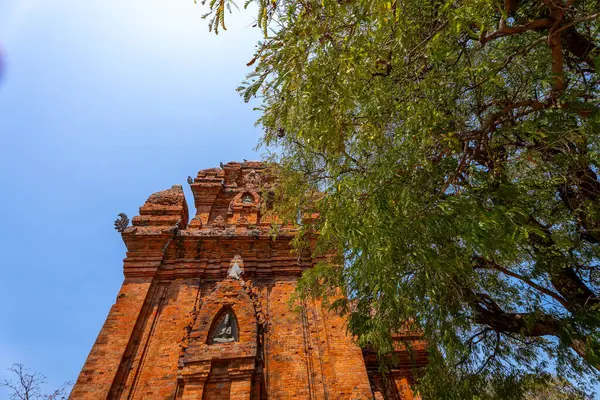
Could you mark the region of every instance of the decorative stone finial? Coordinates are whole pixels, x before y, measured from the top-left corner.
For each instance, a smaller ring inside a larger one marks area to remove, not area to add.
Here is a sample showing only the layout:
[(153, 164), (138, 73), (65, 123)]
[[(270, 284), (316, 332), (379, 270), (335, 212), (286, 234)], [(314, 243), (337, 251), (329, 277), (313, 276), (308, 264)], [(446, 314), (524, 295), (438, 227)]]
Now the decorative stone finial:
[(242, 271), (238, 264), (236, 263), (234, 263), (230, 268), (228, 272), (228, 277), (230, 277), (236, 279), (240, 279), (241, 275), (242, 275)]
[(232, 260), (230, 264), (230, 267), (228, 271), (228, 277), (238, 280), (240, 279), (242, 274), (243, 274), (243, 261), (239, 255), (236, 255)]
[(129, 224), (129, 220), (126, 214), (124, 213), (119, 213), (118, 215), (119, 219), (115, 220), (114, 225), (116, 230), (121, 233), (126, 229)]

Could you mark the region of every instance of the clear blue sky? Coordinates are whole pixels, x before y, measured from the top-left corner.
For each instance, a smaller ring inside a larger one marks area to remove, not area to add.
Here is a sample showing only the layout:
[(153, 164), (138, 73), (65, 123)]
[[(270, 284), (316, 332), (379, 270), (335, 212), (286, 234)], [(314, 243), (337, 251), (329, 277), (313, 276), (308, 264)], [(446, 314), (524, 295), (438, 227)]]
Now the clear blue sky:
[[(245, 104), (234, 90), (250, 70), (245, 64), (252, 58), (254, 46), (261, 33), (250, 27), (254, 14), (245, 12), (230, 18), (229, 30), (216, 36), (208, 32), (207, 21), (200, 18), (206, 9), (190, 0), (1, 0), (0, 5), (0, 46), (5, 67), (0, 83), (0, 204), (2, 223), (0, 241), (0, 379), (7, 376), (6, 369), (15, 361), (48, 375), (47, 391), (67, 380), (75, 380), (121, 285), (125, 248), (112, 223), (120, 211), (132, 217), (150, 194), (178, 183), (186, 185), (186, 177), (223, 161), (261, 158), (253, 150), (261, 133), (254, 125), (257, 114), (251, 108), (257, 104)], [(0, 388), (0, 399), (7, 396)], [(193, 203), (188, 190), (188, 203)]]

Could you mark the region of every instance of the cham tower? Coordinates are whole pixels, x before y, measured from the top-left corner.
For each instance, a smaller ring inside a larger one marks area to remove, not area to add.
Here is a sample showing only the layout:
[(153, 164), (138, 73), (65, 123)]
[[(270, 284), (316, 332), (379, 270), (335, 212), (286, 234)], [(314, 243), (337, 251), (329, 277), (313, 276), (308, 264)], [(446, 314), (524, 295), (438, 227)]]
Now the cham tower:
[(414, 371), (426, 364), (425, 344), (417, 337), (399, 336), (399, 342), (411, 341), (413, 350), (411, 357), (402, 344), (397, 346), (398, 364), (383, 378), (373, 351), (361, 350), (347, 334), (343, 318), (327, 310), (317, 301), (312, 301), (299, 311), (290, 308), (289, 301), (301, 273), (318, 262), (309, 254), (295, 255), (289, 243), (295, 232), (293, 226), (281, 226), (275, 238), (272, 233), (273, 218), (261, 215), (261, 191), (267, 191), (265, 167), (261, 162), (231, 162), (216, 168), (199, 171), (195, 179), (188, 178), (193, 193), (196, 214), (190, 221), (184, 193), (180, 185), (152, 194), (129, 226), (125, 214), (114, 224), (121, 233), (127, 249), (123, 267), (124, 281), (71, 393), (70, 399), (258, 399), (414, 399), (409, 387)]

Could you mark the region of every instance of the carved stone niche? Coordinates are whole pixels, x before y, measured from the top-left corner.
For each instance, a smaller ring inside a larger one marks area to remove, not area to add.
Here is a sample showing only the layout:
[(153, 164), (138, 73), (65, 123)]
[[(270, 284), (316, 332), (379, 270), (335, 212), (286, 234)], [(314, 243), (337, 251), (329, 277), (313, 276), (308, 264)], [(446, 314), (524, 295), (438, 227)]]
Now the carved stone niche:
[(246, 226), (250, 224), (257, 224), (259, 217), (259, 209), (260, 195), (255, 191), (244, 191), (239, 193), (231, 200), (228, 213), (228, 223), (239, 226)]
[[(258, 360), (258, 326), (252, 300), (242, 285), (242, 281), (237, 279), (226, 279), (216, 284), (213, 290), (201, 300), (203, 305), (198, 311), (196, 319), (190, 332), (187, 346), (179, 358), (177, 399), (212, 399), (218, 393), (223, 396), (223, 391), (233, 393), (246, 393), (249, 400), (253, 387), (259, 380), (261, 364)], [(225, 392), (226, 398), (230, 397)]]

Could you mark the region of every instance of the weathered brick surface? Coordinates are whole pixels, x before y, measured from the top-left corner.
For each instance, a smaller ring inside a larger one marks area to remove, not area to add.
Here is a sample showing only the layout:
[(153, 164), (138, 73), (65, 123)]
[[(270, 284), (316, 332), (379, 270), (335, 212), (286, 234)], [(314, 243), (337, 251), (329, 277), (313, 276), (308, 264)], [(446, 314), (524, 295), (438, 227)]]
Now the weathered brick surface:
[(310, 398), (314, 385), (312, 371), (309, 365), (308, 348), (306, 341), (305, 325), (303, 323), (302, 316), (289, 310), (288, 303), (289, 298), (296, 284), (293, 280), (275, 281), (267, 290), (269, 319), (271, 323), (269, 335), (266, 339), (266, 361), (268, 393), (268, 398), (279, 399), (292, 393), (299, 398)]
[[(272, 219), (261, 216), (259, 206), (263, 165), (257, 162), (227, 163), (224, 167), (200, 171), (191, 185), (197, 212), (188, 225), (188, 211), (182, 188), (178, 186), (153, 194), (140, 209), (140, 214), (122, 234), (127, 247), (124, 269), (125, 281), (71, 394), (71, 399), (315, 399), (412, 399), (409, 385), (413, 379), (406, 349), (399, 346), (397, 351), (403, 361), (386, 381), (380, 376), (373, 353), (361, 351), (346, 334), (344, 319), (329, 312), (317, 301), (307, 303), (301, 313), (290, 309), (289, 301), (301, 272), (315, 263), (309, 255), (292, 254), (289, 242), (294, 232), (292, 227), (282, 226), (275, 241), (271, 236)], [(223, 312), (232, 312), (239, 327), (239, 336), (235, 342), (211, 343), (211, 334)], [(414, 337), (420, 365), (426, 362), (425, 345)], [(240, 280), (228, 275), (228, 270), (235, 264), (244, 270)]]
[(161, 283), (161, 290), (155, 297), (153, 312), (150, 317), (141, 336), (142, 341), (145, 345), (145, 349), (138, 351), (131, 367), (135, 373), (130, 373), (121, 396), (132, 399), (153, 398), (174, 398), (177, 386), (177, 367), (180, 343), (188, 318), (189, 310), (192, 310), (198, 297), (199, 285), (198, 279), (176, 279), (171, 282)]
[(133, 278), (125, 280), (117, 297), (116, 303), (112, 306), (108, 316), (87, 359), (71, 394), (72, 399), (101, 399), (108, 398), (111, 385), (116, 375), (126, 349), (132, 337), (136, 321), (142, 310), (143, 305), (151, 285), (151, 278)]

